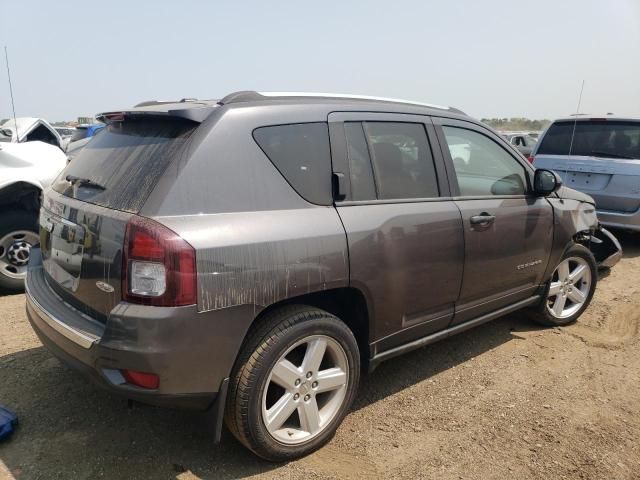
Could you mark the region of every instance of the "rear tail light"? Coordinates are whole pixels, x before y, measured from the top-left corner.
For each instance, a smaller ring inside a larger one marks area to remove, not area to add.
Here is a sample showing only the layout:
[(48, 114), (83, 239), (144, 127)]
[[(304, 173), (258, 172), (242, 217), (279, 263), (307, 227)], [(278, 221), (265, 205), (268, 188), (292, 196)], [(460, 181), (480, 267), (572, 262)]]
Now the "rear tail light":
[(127, 225), (125, 237), (123, 261), (123, 299), (128, 302), (156, 306), (181, 306), (196, 304), (196, 280), (195, 251), (191, 245), (170, 229), (150, 219), (134, 216)]
[(528, 155), (527, 158), (527, 159), (532, 165), (534, 162), (534, 158), (536, 158), (532, 155)]
[(151, 373), (141, 372), (126, 369), (120, 370), (127, 383), (143, 388), (148, 389), (157, 389), (159, 386), (159, 379), (158, 375)]

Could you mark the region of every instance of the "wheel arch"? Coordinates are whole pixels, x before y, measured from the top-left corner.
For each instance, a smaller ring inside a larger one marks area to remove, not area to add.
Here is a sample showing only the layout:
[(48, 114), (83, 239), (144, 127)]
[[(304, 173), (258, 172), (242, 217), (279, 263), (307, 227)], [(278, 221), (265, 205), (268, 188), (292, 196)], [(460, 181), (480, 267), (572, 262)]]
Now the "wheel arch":
[(18, 180), (4, 185), (0, 188), (0, 206), (9, 206), (22, 207), (28, 210), (39, 210), (41, 193), (43, 189), (40, 184), (26, 180)]
[(332, 289), (313, 292), (285, 299), (274, 303), (261, 310), (256, 316), (244, 337), (242, 346), (252, 330), (258, 326), (263, 318), (273, 311), (288, 305), (301, 305), (318, 308), (326, 311), (337, 317), (348, 326), (353, 333), (359, 348), (361, 360), (361, 365), (367, 367), (370, 355), (369, 349), (370, 315), (366, 297), (359, 289), (352, 287), (342, 287)]

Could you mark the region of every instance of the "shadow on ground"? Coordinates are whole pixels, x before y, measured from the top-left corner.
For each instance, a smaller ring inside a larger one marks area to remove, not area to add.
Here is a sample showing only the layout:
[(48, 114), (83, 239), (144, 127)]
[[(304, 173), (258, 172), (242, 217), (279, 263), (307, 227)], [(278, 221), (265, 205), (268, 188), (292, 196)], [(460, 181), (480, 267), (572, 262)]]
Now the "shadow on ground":
[(23, 294), (24, 292), (16, 290), (11, 290), (0, 287), (0, 298), (10, 296)]

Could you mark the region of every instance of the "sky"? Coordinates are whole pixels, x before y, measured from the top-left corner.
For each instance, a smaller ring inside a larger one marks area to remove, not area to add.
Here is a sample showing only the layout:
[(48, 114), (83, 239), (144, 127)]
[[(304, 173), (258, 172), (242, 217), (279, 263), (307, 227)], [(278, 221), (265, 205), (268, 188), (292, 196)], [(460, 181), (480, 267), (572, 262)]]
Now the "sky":
[[(499, 0), (273, 1), (118, 0), (100, 1), (0, 0), (0, 45), (8, 48), (16, 112), (17, 116), (34, 116), (59, 121), (125, 107), (151, 99), (218, 98), (236, 90), (333, 92), (392, 97), (456, 107), (477, 118), (509, 117), (552, 118), (576, 112), (581, 83), (585, 82), (580, 112), (640, 116), (640, 0)], [(4, 57), (0, 61), (0, 119), (12, 116)]]

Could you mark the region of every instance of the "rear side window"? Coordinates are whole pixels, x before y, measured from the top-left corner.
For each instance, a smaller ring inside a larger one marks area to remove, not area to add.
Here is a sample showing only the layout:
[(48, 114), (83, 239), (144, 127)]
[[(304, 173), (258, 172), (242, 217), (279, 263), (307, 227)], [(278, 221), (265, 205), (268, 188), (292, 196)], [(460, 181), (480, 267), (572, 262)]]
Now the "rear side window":
[(640, 123), (634, 122), (603, 120), (597, 120), (583, 121), (563, 121), (552, 124), (542, 140), (537, 153), (551, 155), (573, 155), (618, 158), (640, 158)]
[(322, 205), (328, 205), (332, 203), (331, 187), (331, 161), (328, 126), (325, 122), (315, 123), (295, 124), (261, 127), (254, 130), (253, 135), (256, 142), (274, 165), (296, 191), (300, 195), (309, 202)]
[[(142, 120), (132, 119), (122, 122), (118, 122), (105, 126), (99, 135), (95, 136), (66, 167), (53, 185), (54, 190), (67, 196), (111, 208), (137, 213), (140, 209), (164, 172), (171, 162), (181, 155), (191, 135), (199, 124), (191, 121), (176, 119), (148, 119)], [(92, 185), (88, 182), (77, 182), (73, 185), (65, 179), (69, 176), (90, 181), (100, 186)]]
[(376, 122), (364, 122), (363, 126), (374, 168), (374, 175), (378, 199), (431, 198), (439, 196), (436, 173), (431, 151), (424, 126), (416, 123)]

